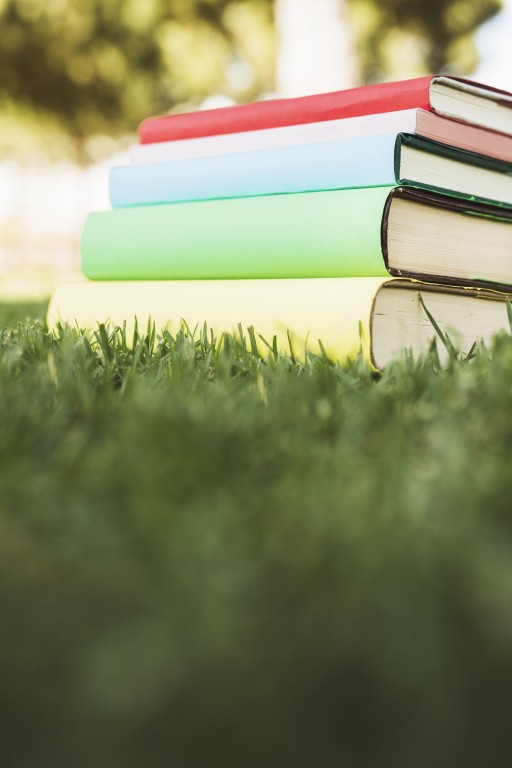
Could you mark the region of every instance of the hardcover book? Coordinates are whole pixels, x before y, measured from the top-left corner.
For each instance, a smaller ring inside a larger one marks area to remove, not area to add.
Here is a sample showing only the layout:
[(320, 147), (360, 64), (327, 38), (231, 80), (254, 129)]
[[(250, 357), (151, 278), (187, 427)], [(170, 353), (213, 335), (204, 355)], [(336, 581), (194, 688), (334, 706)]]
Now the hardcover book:
[(328, 191), (122, 208), (91, 214), (86, 221), (81, 242), (82, 267), (85, 275), (94, 280), (129, 280), (330, 277), (409, 276), (431, 281), (474, 285), (493, 283), (509, 290), (512, 284), (512, 209), (399, 186)]
[(366, 115), (352, 118), (329, 120), (265, 129), (146, 144), (135, 144), (129, 149), (130, 162), (134, 164), (163, 162), (181, 159), (245, 152), (323, 142), (329, 142), (356, 137), (373, 136), (385, 133), (412, 133), (431, 140), (507, 162), (512, 162), (512, 137), (493, 132), (457, 121), (441, 117), (432, 112), (420, 109), (411, 109)]
[(111, 169), (109, 186), (111, 205), (115, 207), (224, 198), (405, 184), (512, 205), (512, 163), (506, 163), (409, 134), (386, 133), (375, 136), (354, 137), (335, 141), (199, 158), (183, 159), (161, 163), (115, 167)]
[[(58, 286), (50, 302), (47, 319), (49, 328), (55, 331), (60, 323), (69, 323), (83, 329), (95, 329), (100, 321), (124, 327), (130, 339), (137, 319), (139, 332), (145, 333), (149, 323), (154, 323), (158, 334), (165, 328), (174, 334), (185, 326), (192, 332), (201, 332), (205, 321), (217, 337), (223, 332), (247, 334), (248, 327), (254, 327), (259, 354), (268, 355), (270, 347), (289, 354), (290, 348), (298, 358), (304, 359), (307, 351), (321, 355), (324, 349), (333, 359), (342, 361), (363, 351), (377, 369), (382, 369), (408, 349), (417, 355), (427, 352), (437, 333), (427, 313), (428, 311), (461, 352), (469, 352), (474, 342), (482, 340), (488, 343), (498, 331), (510, 329), (505, 295), (493, 291), (424, 284), (408, 280), (385, 281), (374, 278), (321, 278), (315, 279), (128, 282), (78, 282)], [(440, 342), (438, 348), (442, 362), (448, 355)]]
[(293, 125), (417, 108), (432, 111), (443, 116), (506, 134), (512, 134), (512, 93), (459, 78), (446, 76), (428, 76), (421, 78), (363, 86), (342, 91), (295, 98), (269, 100), (209, 110), (148, 118), (139, 126), (139, 137), (142, 144)]

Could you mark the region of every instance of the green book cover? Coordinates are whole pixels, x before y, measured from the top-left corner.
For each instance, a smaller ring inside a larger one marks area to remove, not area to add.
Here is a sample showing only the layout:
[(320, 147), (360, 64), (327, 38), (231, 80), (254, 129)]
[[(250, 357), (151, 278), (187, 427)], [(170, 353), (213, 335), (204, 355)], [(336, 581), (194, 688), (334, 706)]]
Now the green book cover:
[(387, 198), (394, 186), (266, 196), (132, 207), (91, 214), (87, 219), (81, 241), (82, 269), (87, 278), (97, 280), (126, 280), (344, 277), (387, 276), (381, 245), (381, 226)]

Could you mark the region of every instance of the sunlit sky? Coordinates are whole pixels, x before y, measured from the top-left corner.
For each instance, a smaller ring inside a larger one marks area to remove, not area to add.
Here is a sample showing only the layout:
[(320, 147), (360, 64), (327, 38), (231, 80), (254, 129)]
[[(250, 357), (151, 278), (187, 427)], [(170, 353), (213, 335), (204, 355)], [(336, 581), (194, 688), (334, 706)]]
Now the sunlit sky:
[(478, 45), (481, 57), (480, 65), (472, 76), (475, 80), (508, 90), (512, 91), (512, 0), (505, 0), (503, 11), (482, 27), (477, 36)]

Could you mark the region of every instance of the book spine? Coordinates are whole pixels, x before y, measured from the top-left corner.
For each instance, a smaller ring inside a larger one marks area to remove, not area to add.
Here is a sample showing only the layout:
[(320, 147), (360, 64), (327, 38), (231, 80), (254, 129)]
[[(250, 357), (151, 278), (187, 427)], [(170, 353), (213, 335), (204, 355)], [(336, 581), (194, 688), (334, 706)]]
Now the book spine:
[(223, 134), (308, 123), (416, 108), (430, 109), (429, 89), (432, 76), (408, 80), (364, 86), (343, 91), (296, 98), (270, 100), (217, 109), (148, 118), (139, 125), (139, 136), (141, 144)]
[(240, 323), (245, 335), (251, 325), (255, 330), (255, 339), (262, 355), (269, 354), (261, 335), (272, 348), (274, 336), (278, 350), (289, 355), (291, 342), (295, 356), (304, 360), (305, 350), (322, 355), (322, 346), (335, 360), (357, 355), (361, 347), (368, 354), (369, 340), (368, 326), (373, 298), (383, 280), (378, 278), (262, 280), (87, 282), (67, 283), (56, 288), (49, 305), (47, 319), (49, 330), (57, 330), (59, 323), (69, 323), (84, 329), (95, 329), (99, 323), (107, 322), (119, 326), (125, 324), (128, 338), (132, 337), (136, 317), (139, 330), (144, 333), (149, 323), (154, 323), (157, 333), (166, 328), (174, 335), (185, 323), (192, 331), (206, 323), (217, 337), (224, 331), (238, 335)]
[(336, 141), (243, 153), (175, 161), (166, 163), (119, 167), (111, 169), (109, 186), (111, 205), (115, 207), (265, 195), (393, 185), (395, 181), (393, 158), (396, 133), (390, 133), (372, 137), (359, 137)]
[[(140, 145), (134, 145), (129, 149), (130, 163), (137, 164), (167, 162), (175, 160), (246, 152), (316, 143), (395, 132), (415, 133), (419, 111), (412, 109), (350, 118), (325, 121), (251, 131)], [(421, 112), (421, 114), (434, 114)]]
[(243, 198), (127, 208), (91, 214), (86, 221), (81, 242), (83, 273), (91, 279), (206, 279), (377, 276), (386, 276), (380, 245), (380, 231), (383, 208), (391, 187), (372, 188)]

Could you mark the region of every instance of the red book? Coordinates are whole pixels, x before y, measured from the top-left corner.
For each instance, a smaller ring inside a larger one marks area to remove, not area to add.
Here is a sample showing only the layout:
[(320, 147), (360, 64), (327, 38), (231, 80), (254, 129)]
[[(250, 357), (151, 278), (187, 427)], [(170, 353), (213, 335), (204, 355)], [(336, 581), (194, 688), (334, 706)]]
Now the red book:
[(369, 85), (342, 91), (295, 98), (270, 100), (201, 111), (148, 118), (139, 126), (139, 137), (142, 144), (201, 137), (352, 117), (417, 108), (432, 111), (443, 116), (503, 133), (512, 135), (512, 93), (458, 78), (443, 76), (428, 76), (409, 80)]

